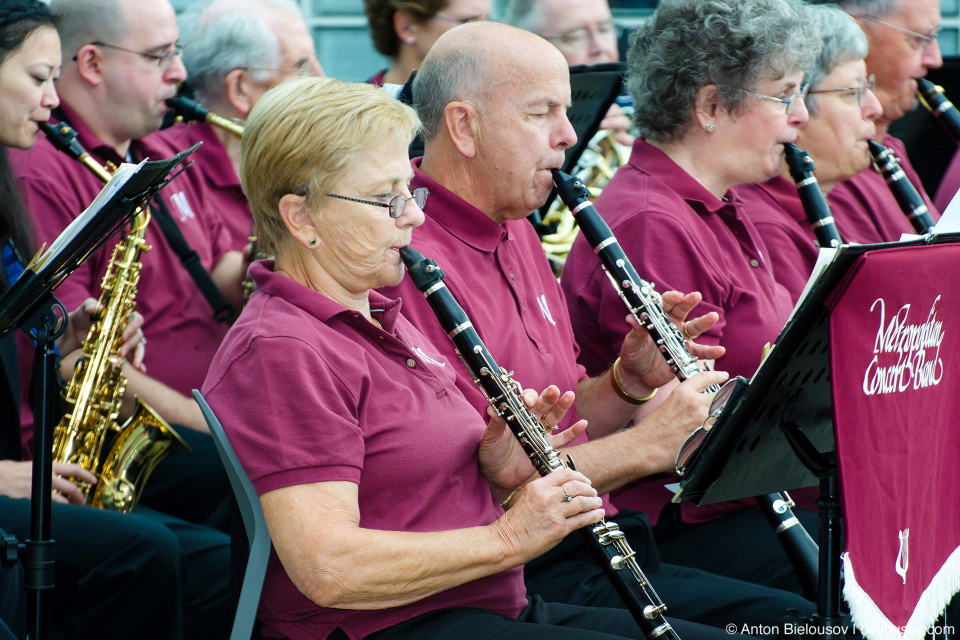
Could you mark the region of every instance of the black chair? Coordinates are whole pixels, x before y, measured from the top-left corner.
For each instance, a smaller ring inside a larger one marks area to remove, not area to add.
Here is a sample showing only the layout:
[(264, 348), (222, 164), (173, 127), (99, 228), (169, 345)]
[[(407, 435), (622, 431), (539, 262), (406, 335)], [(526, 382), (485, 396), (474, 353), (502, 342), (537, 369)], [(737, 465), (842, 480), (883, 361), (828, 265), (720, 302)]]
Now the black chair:
[[(246, 560), (242, 583), (237, 600), (237, 608), (230, 640), (250, 640), (255, 631), (256, 615), (271, 549), (271, 542), (260, 503), (254, 488), (240, 464), (233, 449), (228, 440), (219, 421), (199, 391), (195, 389), (193, 395), (208, 425), (216, 447), (228, 476), (246, 533), (246, 541), (249, 552)], [(232, 545), (245, 542), (232, 536)]]

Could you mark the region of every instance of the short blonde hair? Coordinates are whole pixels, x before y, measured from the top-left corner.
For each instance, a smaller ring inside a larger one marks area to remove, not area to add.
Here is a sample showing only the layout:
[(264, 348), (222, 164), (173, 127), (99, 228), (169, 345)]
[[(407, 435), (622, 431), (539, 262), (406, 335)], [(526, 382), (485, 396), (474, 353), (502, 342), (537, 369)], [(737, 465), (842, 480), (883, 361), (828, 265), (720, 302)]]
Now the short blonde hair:
[(279, 201), (287, 194), (306, 195), (308, 206), (316, 208), (321, 205), (327, 192), (350, 170), (362, 152), (375, 146), (391, 135), (405, 136), (411, 141), (420, 127), (420, 121), (413, 109), (390, 97), (382, 89), (366, 84), (346, 82), (330, 78), (302, 78), (282, 83), (265, 93), (257, 102), (245, 124), (242, 143), (240, 178), (257, 226), (262, 250), (273, 254), (288, 232), (279, 214)]

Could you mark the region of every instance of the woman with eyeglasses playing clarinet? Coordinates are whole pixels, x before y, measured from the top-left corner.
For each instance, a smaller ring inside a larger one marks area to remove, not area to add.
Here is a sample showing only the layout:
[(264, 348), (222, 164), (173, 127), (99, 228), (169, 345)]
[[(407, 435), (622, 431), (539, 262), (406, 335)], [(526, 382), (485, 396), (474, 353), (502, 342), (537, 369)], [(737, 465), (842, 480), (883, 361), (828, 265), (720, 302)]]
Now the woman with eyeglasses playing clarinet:
[[(618, 171), (595, 203), (640, 276), (661, 290), (699, 291), (703, 312), (718, 312), (720, 321), (697, 340), (726, 347), (725, 355), (716, 361), (716, 369), (751, 377), (760, 363), (764, 344), (775, 339), (793, 307), (789, 292), (775, 281), (767, 247), (737, 195), (737, 185), (765, 181), (781, 173), (785, 143), (793, 142), (808, 116), (804, 101), (803, 74), (821, 50), (819, 40), (809, 32), (804, 7), (780, 0), (662, 0), (652, 18), (632, 35), (628, 57), (627, 91), (634, 99), (634, 121), (639, 133), (629, 163)], [(632, 483), (611, 496), (617, 508), (641, 509), (651, 517), (663, 561), (801, 593), (801, 584), (774, 533), (753, 500), (702, 507), (670, 504), (671, 493), (663, 486), (676, 480), (666, 474)], [(623, 304), (585, 238), (575, 241), (561, 279), (580, 349), (580, 360), (591, 376), (611, 366), (629, 329)], [(815, 514), (807, 513), (809, 523), (816, 523)]]
[[(837, 7), (824, 5), (808, 7), (810, 31), (823, 41), (821, 53), (811, 67), (806, 70), (803, 82), (810, 87), (805, 102), (810, 119), (799, 128), (794, 145), (808, 154), (814, 166), (813, 175), (825, 197), (840, 182), (872, 168), (867, 143), (876, 133), (874, 122), (883, 111), (874, 93), (875, 79), (867, 74), (865, 60), (868, 42), (856, 21)], [(737, 191), (749, 216), (766, 244), (776, 281), (786, 287), (794, 301), (798, 299), (810, 275), (817, 256), (817, 236), (804, 210), (797, 184), (791, 175), (788, 158), (780, 175), (766, 182), (740, 186)], [(834, 218), (840, 238), (856, 237), (856, 220)], [(807, 188), (818, 188), (815, 183)]]

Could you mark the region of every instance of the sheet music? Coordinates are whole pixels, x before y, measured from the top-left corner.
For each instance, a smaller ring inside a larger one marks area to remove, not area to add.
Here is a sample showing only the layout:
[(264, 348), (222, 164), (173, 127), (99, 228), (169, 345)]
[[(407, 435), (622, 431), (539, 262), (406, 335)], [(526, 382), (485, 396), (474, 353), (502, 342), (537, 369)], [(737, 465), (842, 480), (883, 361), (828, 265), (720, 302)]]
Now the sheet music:
[(960, 231), (960, 199), (955, 195), (946, 208), (941, 217), (933, 229), (933, 233), (947, 233)]
[[(784, 326), (788, 325), (801, 305), (805, 300), (813, 286), (820, 276), (835, 259), (840, 249), (829, 247), (820, 247), (817, 259), (813, 267), (812, 272), (802, 292)], [(757, 369), (758, 373), (773, 351), (776, 345), (771, 345), (770, 349), (766, 350), (762, 360)], [(756, 372), (750, 382), (757, 378)]]
[(122, 163), (113, 174), (111, 178), (90, 205), (78, 216), (74, 219), (42, 255), (33, 263), (28, 268), (36, 269), (48, 264), (50, 259), (54, 257), (79, 234), (83, 232), (89, 221), (129, 180), (133, 175), (137, 173), (146, 161), (139, 164)]

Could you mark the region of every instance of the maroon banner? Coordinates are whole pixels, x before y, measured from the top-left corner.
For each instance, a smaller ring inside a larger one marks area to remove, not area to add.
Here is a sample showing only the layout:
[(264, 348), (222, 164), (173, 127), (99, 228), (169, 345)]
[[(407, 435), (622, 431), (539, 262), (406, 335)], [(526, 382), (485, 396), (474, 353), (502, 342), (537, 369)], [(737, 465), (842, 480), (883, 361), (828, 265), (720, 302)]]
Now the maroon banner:
[(844, 558), (845, 596), (857, 628), (870, 640), (920, 640), (960, 587), (960, 469), (960, 386), (960, 245), (941, 245), (876, 250), (861, 256), (831, 303), (831, 369), (836, 433), (847, 540)]

